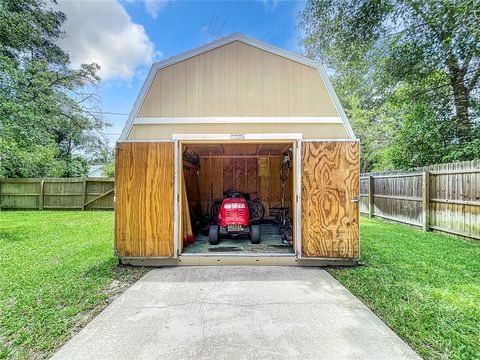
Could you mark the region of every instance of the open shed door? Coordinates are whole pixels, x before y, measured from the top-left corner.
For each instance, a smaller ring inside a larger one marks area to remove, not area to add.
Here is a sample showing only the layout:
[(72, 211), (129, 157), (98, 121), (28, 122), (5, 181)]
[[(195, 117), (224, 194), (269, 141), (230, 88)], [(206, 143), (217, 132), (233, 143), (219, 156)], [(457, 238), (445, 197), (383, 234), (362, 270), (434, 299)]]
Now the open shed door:
[(307, 141), (301, 141), (301, 257), (312, 257), (354, 259), (359, 258), (359, 142), (354, 140), (350, 141)]
[(118, 144), (116, 155), (116, 178), (115, 185), (116, 189), (115, 212), (115, 246), (119, 256), (124, 257), (173, 257), (174, 225), (174, 142), (123, 142)]

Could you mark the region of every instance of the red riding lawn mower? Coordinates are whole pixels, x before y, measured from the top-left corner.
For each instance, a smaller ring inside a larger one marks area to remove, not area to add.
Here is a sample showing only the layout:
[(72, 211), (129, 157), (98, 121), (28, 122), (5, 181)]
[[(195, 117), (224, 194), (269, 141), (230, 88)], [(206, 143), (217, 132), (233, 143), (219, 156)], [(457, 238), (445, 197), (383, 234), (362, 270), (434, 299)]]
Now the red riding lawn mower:
[(252, 244), (258, 244), (260, 241), (260, 225), (256, 224), (252, 224), (250, 217), (250, 210), (247, 201), (241, 192), (231, 192), (227, 198), (223, 199), (218, 212), (218, 219), (215, 224), (210, 225), (209, 230), (209, 242), (213, 245), (217, 245), (221, 236), (225, 236), (227, 235), (234, 236), (249, 235)]

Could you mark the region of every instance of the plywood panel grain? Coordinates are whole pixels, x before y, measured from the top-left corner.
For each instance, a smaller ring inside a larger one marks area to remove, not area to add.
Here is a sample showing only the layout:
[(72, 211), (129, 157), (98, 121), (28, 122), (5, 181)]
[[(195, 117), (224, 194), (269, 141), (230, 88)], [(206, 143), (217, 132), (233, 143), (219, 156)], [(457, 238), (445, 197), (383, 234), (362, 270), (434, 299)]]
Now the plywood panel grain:
[(234, 175), (235, 167), (234, 159), (228, 158), (224, 159), (223, 160), (223, 186), (224, 190), (231, 190), (235, 189), (234, 179)]
[(245, 159), (234, 159), (235, 168), (234, 171), (234, 189), (241, 192), (245, 192)]
[(212, 165), (212, 174), (211, 179), (212, 187), (213, 199), (219, 199), (223, 198), (224, 185), (223, 182), (223, 159), (211, 159)]
[(359, 148), (358, 142), (303, 142), (302, 148), (302, 247), (304, 256), (337, 258), (357, 258), (359, 253), (359, 238), (358, 227), (359, 215), (358, 203), (352, 202), (355, 197), (359, 195)]
[(173, 153), (174, 147), (173, 143), (138, 143), (121, 143), (116, 154), (116, 185), (115, 224), (115, 245), (120, 256), (173, 256)]
[(246, 192), (250, 193), (251, 200), (252, 199), (254, 199), (258, 197), (258, 188), (257, 165), (257, 159), (253, 158), (248, 158), (250, 159), (246, 159), (247, 170), (247, 177)]
[(210, 163), (209, 159), (202, 158), (200, 161), (199, 177), (200, 199), (202, 210), (206, 212), (208, 208), (212, 199), (210, 184)]

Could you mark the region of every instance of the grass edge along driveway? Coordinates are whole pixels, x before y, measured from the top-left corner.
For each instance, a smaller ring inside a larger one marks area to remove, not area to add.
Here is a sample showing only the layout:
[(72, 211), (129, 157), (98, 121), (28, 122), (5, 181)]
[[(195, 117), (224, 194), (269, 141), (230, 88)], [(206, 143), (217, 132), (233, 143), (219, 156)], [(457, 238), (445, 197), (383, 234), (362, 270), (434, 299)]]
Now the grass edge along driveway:
[(47, 358), (129, 285), (141, 277), (148, 269), (118, 266), (118, 261), (113, 255), (113, 212), (71, 212), (2, 211), (0, 218), (0, 358)]
[(362, 266), (346, 269), (329, 269), (330, 273), (370, 308), (420, 355), (428, 359), (480, 359), (480, 242), (471, 241), (436, 233), (426, 233), (416, 228), (361, 216), (361, 242)]
[[(17, 212), (3, 211), (0, 215), (0, 357), (23, 358), (46, 358), (124, 289), (149, 269), (119, 266), (113, 255), (113, 212)], [(330, 273), (363, 301), (423, 357), (433, 359), (442, 358), (479, 359), (480, 348), (480, 243), (432, 233), (424, 233), (414, 228), (361, 217), (362, 266), (343, 269), (329, 269)]]

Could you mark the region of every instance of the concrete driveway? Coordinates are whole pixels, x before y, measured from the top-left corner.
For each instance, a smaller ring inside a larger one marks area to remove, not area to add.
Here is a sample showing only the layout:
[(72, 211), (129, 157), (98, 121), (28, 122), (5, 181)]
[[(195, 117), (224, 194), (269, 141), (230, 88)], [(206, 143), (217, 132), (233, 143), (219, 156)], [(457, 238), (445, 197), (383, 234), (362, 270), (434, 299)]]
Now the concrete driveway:
[(317, 268), (283, 267), (261, 267), (220, 266), (216, 267), (186, 267), (153, 269), (109, 306), (54, 355), (54, 359), (245, 359), (418, 359), (420, 358), (391, 330), (362, 303), (326, 272)]

